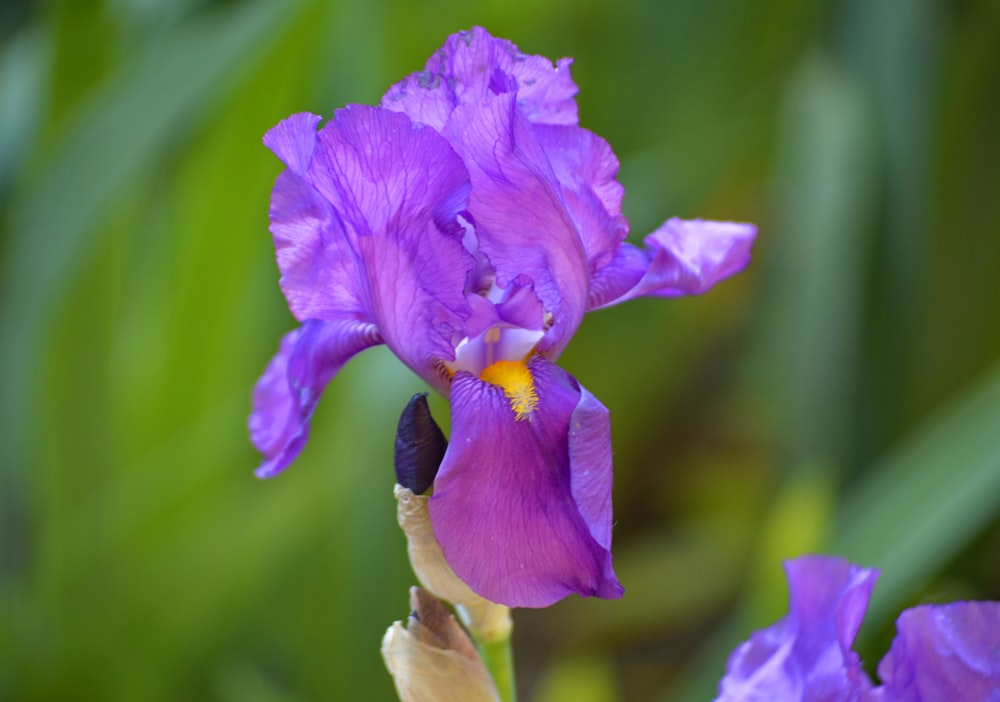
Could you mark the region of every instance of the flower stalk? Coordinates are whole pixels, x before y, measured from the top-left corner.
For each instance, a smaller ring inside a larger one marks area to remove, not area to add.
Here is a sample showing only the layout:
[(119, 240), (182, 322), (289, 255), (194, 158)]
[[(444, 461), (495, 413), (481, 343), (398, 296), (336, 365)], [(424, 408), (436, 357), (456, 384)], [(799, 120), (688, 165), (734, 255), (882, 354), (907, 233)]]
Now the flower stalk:
[(459, 618), (476, 645), (481, 660), (493, 681), (501, 702), (517, 702), (512, 651), (512, 623), (509, 607), (489, 601), (473, 592), (452, 570), (434, 534), (428, 510), (429, 494), (424, 494), (431, 485), (448, 444), (430, 413), (425, 394), (414, 395), (403, 411), (397, 429), (394, 463), (398, 482), (394, 489), (398, 522), (407, 539), (407, 551), (414, 573), (424, 589), (438, 598), (453, 603)]
[(501, 638), (493, 640), (477, 640), (477, 647), (484, 664), (492, 679), (502, 702), (516, 702), (517, 698), (512, 649), (512, 629), (508, 629), (508, 633)]

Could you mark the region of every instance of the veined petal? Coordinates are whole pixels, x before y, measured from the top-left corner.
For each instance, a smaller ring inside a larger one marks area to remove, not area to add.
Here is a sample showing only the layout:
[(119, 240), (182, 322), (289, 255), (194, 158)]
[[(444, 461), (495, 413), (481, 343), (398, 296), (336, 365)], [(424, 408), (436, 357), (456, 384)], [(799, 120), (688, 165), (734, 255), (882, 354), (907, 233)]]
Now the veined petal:
[(580, 392), (580, 398), (570, 418), (569, 437), (569, 455), (571, 468), (571, 489), (574, 500), (595, 541), (610, 552), (612, 533), (612, 449), (609, 410), (583, 386), (578, 384)]
[(1000, 602), (959, 602), (945, 605), (923, 605), (904, 611), (897, 621), (897, 635), (889, 652), (879, 665), (878, 672), (883, 684), (876, 699), (886, 702), (920, 702), (928, 700), (946, 700), (988, 702), (1000, 702)]
[(610, 262), (592, 277), (589, 292), (588, 309), (592, 310), (616, 304), (632, 298), (625, 295), (636, 288), (645, 275), (650, 265), (650, 256), (647, 251), (625, 242), (619, 246)]
[(491, 326), (504, 326), (519, 327), (526, 330), (541, 330), (544, 325), (544, 310), (541, 301), (535, 293), (533, 284), (527, 276), (518, 276), (506, 290), (495, 286), (481, 294), (469, 294), (468, 299), (473, 312), (465, 330), (472, 339)]
[(623, 593), (611, 565), (611, 461), (608, 411), (569, 375), (538, 355), (528, 363), (537, 402), (524, 414), (516, 413), (503, 389), (463, 371), (456, 374), (451, 390), (452, 436), (428, 506), (435, 534), (451, 567), (473, 590), (487, 599), (508, 606), (545, 607), (572, 593), (616, 599)]
[(552, 315), (553, 324), (539, 348), (550, 358), (555, 358), (578, 327), (587, 306), (590, 271), (584, 241), (564, 200), (561, 185), (528, 120), (515, 109), (514, 96), (508, 94), (486, 99), (475, 105), (464, 105), (456, 108), (444, 132), (468, 167), (473, 185), (469, 206), (474, 222), (479, 251), (494, 265), (499, 286), (507, 288), (520, 274), (530, 278), (545, 310)]
[(876, 571), (855, 566), (842, 559), (822, 556), (804, 556), (785, 563), (790, 590), (790, 611), (787, 616), (767, 629), (754, 633), (751, 639), (736, 649), (729, 659), (717, 702), (763, 702), (777, 699), (846, 701), (857, 700), (872, 687), (851, 647), (865, 613), (877, 575)]
[(299, 328), (283, 336), (279, 350), (256, 385), (253, 394), (253, 410), (249, 419), (249, 428), (253, 444), (264, 455), (265, 461), (256, 471), (257, 477), (266, 478), (278, 474), (297, 456), (308, 438), (309, 422), (323, 389), (349, 359), (361, 350), (382, 342), (374, 325), (352, 320), (331, 322), (308, 320)]
[(407, 114), (414, 120), (441, 130), (457, 105), (475, 103), (486, 96), (515, 91), (520, 110), (531, 122), (554, 124), (576, 124), (577, 110), (574, 96), (578, 90), (570, 75), (571, 59), (561, 59), (555, 66), (545, 57), (522, 54), (514, 44), (507, 40), (495, 38), (480, 26), (450, 36), (443, 47), (430, 57), (423, 71), (412, 74), (392, 87), (381, 100), (382, 107)]
[(628, 222), (620, 212), (625, 188), (616, 180), (619, 167), (618, 159), (606, 141), (588, 130), (576, 126), (554, 125), (535, 125), (533, 130), (560, 184), (564, 203), (574, 219), (585, 250), (590, 273), (594, 273), (608, 264), (612, 259), (619, 245), (628, 233)]
[[(464, 210), (470, 185), (465, 167), (445, 139), (432, 130), (415, 125), (404, 115), (373, 107), (353, 106), (342, 110), (316, 134), (311, 156), (303, 156), (310, 139), (297, 131), (315, 128), (313, 119), (291, 118), (270, 133), (268, 141), (290, 166), (275, 186), (271, 213), (283, 286), (295, 314), (330, 320), (348, 317), (372, 322), (393, 352), (426, 380), (443, 390), (442, 383), (428, 363), (434, 357), (449, 359), (470, 314), (465, 296), (466, 278), (475, 261), (462, 244), (463, 229), (457, 217)], [(294, 170), (307, 162), (300, 175)]]
[(298, 320), (352, 317), (374, 319), (366, 291), (357, 274), (362, 264), (333, 208), (309, 183), (289, 169), (277, 178), (272, 194), (269, 214), (278, 267), (282, 274), (280, 284), (291, 311)]
[[(749, 263), (751, 247), (758, 229), (750, 224), (672, 218), (644, 239), (646, 250), (640, 250), (623, 243), (622, 249), (608, 267), (596, 274), (589, 309), (606, 307), (641, 296), (671, 297), (701, 294), (719, 282), (740, 271)], [(640, 279), (635, 280), (636, 269), (641, 262), (640, 255), (645, 258), (645, 269)]]
[(263, 138), (264, 144), (282, 160), (293, 174), (302, 176), (308, 167), (315, 147), (316, 139), (316, 127), (322, 118), (317, 115), (309, 113), (298, 113), (290, 116), (268, 131)]

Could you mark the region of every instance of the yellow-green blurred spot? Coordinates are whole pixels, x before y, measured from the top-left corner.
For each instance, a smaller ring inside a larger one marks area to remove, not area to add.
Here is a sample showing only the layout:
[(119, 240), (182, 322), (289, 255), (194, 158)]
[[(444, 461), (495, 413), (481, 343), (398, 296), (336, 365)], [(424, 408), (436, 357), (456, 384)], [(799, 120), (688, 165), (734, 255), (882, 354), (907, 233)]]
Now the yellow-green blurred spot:
[(601, 656), (576, 656), (556, 661), (551, 665), (539, 685), (534, 698), (538, 702), (616, 702), (619, 698), (615, 683), (615, 675), (610, 660)]

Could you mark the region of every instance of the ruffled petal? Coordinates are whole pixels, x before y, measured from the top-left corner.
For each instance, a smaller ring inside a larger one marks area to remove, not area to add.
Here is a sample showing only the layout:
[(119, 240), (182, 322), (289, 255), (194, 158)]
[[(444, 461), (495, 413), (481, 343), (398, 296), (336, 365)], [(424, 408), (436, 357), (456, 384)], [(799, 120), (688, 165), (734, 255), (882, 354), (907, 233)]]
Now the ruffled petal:
[(466, 327), (466, 331), (470, 339), (495, 326), (517, 327), (527, 330), (541, 330), (544, 325), (544, 311), (541, 301), (535, 292), (533, 282), (526, 276), (518, 276), (507, 289), (500, 288), (494, 285), (481, 293), (468, 294), (468, 299), (472, 313)]
[(876, 571), (855, 566), (842, 559), (822, 556), (804, 556), (785, 563), (790, 591), (790, 612), (786, 617), (767, 629), (754, 633), (750, 640), (737, 648), (729, 658), (726, 675), (721, 682), (718, 702), (789, 700), (859, 700), (872, 686), (861, 667), (858, 656), (851, 648), (866, 610), (877, 575)]
[(281, 273), (280, 285), (292, 313), (299, 321), (348, 317), (374, 319), (367, 293), (358, 272), (362, 264), (337, 215), (328, 202), (305, 180), (290, 168), (277, 178), (272, 194), (269, 213), (278, 266)]
[(333, 322), (307, 320), (301, 327), (286, 334), (281, 341), (278, 353), (270, 362), (253, 391), (253, 409), (248, 422), (252, 443), (266, 458), (256, 472), (258, 477), (267, 478), (278, 474), (297, 456), (308, 438), (309, 422), (323, 389), (349, 359), (359, 351), (382, 342), (374, 325), (352, 320)]
[(473, 185), (469, 206), (478, 242), (478, 249), (494, 266), (498, 285), (505, 288), (521, 274), (530, 278), (545, 310), (552, 315), (553, 323), (539, 349), (553, 360), (566, 344), (579, 325), (587, 306), (590, 271), (584, 241), (564, 200), (562, 187), (530, 123), (516, 110), (513, 95), (502, 95), (456, 108), (444, 132), (468, 167)]
[(920, 702), (928, 700), (943, 700), (987, 702), (1000, 702), (1000, 602), (959, 602), (945, 605), (923, 605), (903, 612), (897, 622), (897, 635), (889, 652), (879, 665), (878, 670), (883, 686), (877, 699), (886, 702)]
[(592, 277), (589, 292), (588, 311), (612, 305), (632, 298), (625, 295), (637, 287), (650, 266), (650, 256), (646, 251), (626, 242), (620, 245), (611, 261)]
[[(750, 259), (750, 250), (758, 229), (750, 224), (672, 218), (644, 239), (646, 250), (639, 250), (623, 244), (623, 249), (608, 268), (596, 274), (593, 294), (590, 299), (590, 309), (605, 307), (643, 296), (671, 297), (701, 294), (719, 282), (745, 268)], [(641, 278), (635, 282), (636, 267), (640, 262), (637, 253), (645, 258), (645, 269)]]
[(522, 54), (514, 44), (507, 40), (495, 38), (480, 26), (450, 36), (444, 45), (428, 61), (423, 71), (412, 74), (393, 86), (382, 99), (382, 107), (407, 114), (411, 119), (431, 126), (440, 131), (458, 105), (474, 103), (487, 96), (510, 92), (516, 93), (520, 110), (531, 122), (553, 124), (576, 124), (577, 109), (574, 97), (578, 90), (570, 75), (571, 59), (561, 59), (555, 66), (545, 57)]
[(610, 263), (618, 247), (628, 233), (628, 222), (621, 212), (624, 188), (617, 180), (619, 162), (609, 144), (603, 139), (589, 131), (575, 126), (535, 125), (533, 130), (561, 187), (562, 198), (574, 220), (585, 250), (590, 273), (595, 273)]
[(298, 113), (290, 116), (281, 122), (266, 133), (263, 139), (264, 144), (282, 160), (291, 172), (298, 176), (302, 176), (310, 164), (316, 141), (316, 127), (322, 119), (319, 115), (308, 113)]
[(606, 550), (610, 552), (612, 533), (612, 449), (609, 410), (583, 386), (578, 384), (580, 391), (580, 398), (570, 418), (569, 435), (569, 454), (571, 469), (571, 491), (574, 500), (595, 541)]
[(466, 169), (447, 141), (434, 131), (415, 125), (404, 115), (373, 107), (353, 106), (342, 110), (316, 134), (311, 155), (306, 159), (309, 137), (298, 132), (315, 129), (315, 120), (294, 116), (271, 131), (268, 142), (290, 167), (277, 182), (272, 202), (272, 227), (278, 247), (283, 286), (295, 313), (323, 319), (358, 318), (373, 323), (394, 353), (425, 379), (443, 391), (444, 386), (429, 362), (435, 358), (450, 359), (470, 314), (465, 297), (466, 278), (475, 261), (462, 244), (463, 229), (457, 217), (465, 207), (470, 185)]
[(531, 330), (538, 330), (543, 327), (544, 319), (544, 311), (541, 301), (535, 293), (533, 283), (525, 276), (519, 276), (505, 292), (502, 297), (496, 304), (497, 314), (502, 321), (515, 326)]
[(452, 436), (429, 503), (432, 525), (450, 566), (475, 591), (492, 602), (519, 607), (546, 607), (572, 593), (613, 599), (623, 594), (611, 564), (611, 461), (608, 411), (566, 373), (538, 355), (528, 363), (538, 401), (530, 413), (518, 419), (502, 389), (463, 371), (456, 374), (452, 388)]

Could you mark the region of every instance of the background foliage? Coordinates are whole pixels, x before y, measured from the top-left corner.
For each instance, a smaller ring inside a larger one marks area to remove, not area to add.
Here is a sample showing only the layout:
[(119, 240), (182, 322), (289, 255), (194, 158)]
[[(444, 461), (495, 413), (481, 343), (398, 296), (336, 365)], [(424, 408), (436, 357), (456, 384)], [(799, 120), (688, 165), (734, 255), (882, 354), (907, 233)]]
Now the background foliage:
[(518, 611), (516, 651), (523, 697), (536, 702), (709, 699), (732, 646), (785, 611), (781, 559), (806, 551), (836, 552), (884, 570), (859, 647), (872, 663), (884, 652), (896, 613), (914, 602), (1000, 597), (1000, 179), (999, 4), (989, 0), (878, 2), (847, 0), (672, 1), (512, 0), (476, 3), (300, 0), (13, 0), (0, 7), (0, 462), (0, 699), (45, 700), (392, 700), (377, 646), (388, 623), (405, 616), (409, 574), (392, 500), (391, 442), (399, 410), (419, 385), (385, 350), (366, 351), (335, 380), (316, 414), (312, 442), (294, 467), (275, 481), (257, 482), (245, 425), (251, 386), (292, 321), (279, 291), (266, 217), (269, 189), (281, 165), (259, 142), (266, 129), (296, 110), (326, 114), (348, 102), (373, 103), (391, 83), (414, 70), (455, 30), (480, 23), (532, 53), (573, 57), (583, 125), (606, 137), (618, 153), (635, 240), (671, 215), (754, 221), (762, 228), (751, 270), (699, 299), (639, 302), (590, 316), (561, 362), (612, 409), (616, 455), (616, 563), (628, 595), (619, 602), (568, 600), (546, 611)]

